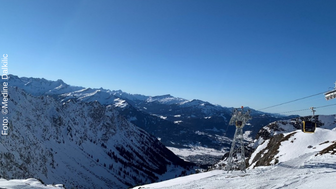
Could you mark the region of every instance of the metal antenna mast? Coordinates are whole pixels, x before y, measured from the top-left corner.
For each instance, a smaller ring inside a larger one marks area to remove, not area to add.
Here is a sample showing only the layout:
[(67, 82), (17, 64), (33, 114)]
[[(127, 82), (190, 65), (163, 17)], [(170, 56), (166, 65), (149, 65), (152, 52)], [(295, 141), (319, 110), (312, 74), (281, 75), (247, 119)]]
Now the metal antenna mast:
[(243, 110), (243, 105), (240, 112), (236, 108), (234, 111), (229, 123), (229, 125), (235, 125), (236, 129), (229, 156), (225, 170), (229, 172), (230, 171), (238, 168), (239, 169), (244, 172), (246, 172), (245, 153), (243, 135), (243, 128), (247, 122), (249, 120), (253, 117), (250, 116), (250, 110), (244, 113)]

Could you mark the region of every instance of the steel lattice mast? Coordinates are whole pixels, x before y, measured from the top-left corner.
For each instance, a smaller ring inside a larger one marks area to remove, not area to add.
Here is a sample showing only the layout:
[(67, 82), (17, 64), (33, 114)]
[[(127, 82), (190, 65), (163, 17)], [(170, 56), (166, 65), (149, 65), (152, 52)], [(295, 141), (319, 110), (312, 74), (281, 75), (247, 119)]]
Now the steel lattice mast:
[(235, 169), (239, 169), (242, 171), (246, 172), (245, 153), (243, 135), (243, 128), (247, 122), (249, 120), (253, 117), (250, 116), (250, 110), (244, 113), (243, 110), (243, 106), (239, 112), (236, 108), (234, 111), (229, 123), (229, 125), (235, 125), (236, 129), (229, 156), (226, 167), (225, 168), (226, 171), (230, 171)]

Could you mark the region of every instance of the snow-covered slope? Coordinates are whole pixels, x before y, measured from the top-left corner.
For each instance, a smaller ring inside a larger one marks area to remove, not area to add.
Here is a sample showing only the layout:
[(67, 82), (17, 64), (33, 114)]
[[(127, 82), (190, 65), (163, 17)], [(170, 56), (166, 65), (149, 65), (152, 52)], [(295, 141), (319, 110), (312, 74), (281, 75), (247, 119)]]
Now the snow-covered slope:
[(310, 134), (304, 133), (294, 127), (295, 123), (293, 120), (283, 121), (277, 123), (273, 123), (263, 128), (270, 131), (272, 136), (265, 140), (258, 138), (261, 142), (252, 155), (250, 159), (250, 165), (246, 173), (239, 171), (234, 171), (229, 173), (221, 170), (216, 170), (188, 176), (157, 183), (136, 187), (133, 189), (200, 189), (239, 188), (243, 189), (258, 188), (294, 188), (301, 189), (312, 188), (325, 189), (334, 188), (336, 184), (336, 119), (334, 115), (329, 116), (319, 116), (319, 127), (314, 134)]
[(274, 122), (262, 128), (258, 134), (259, 137), (255, 140), (254, 146), (257, 147), (249, 159), (249, 165), (253, 166), (267, 165), (279, 163), (307, 154), (311, 153), (315, 154), (328, 147), (333, 144), (334, 140), (336, 144), (336, 115), (331, 115), (327, 116), (323, 115), (314, 116), (318, 126), (314, 134), (304, 133), (299, 129), (301, 120), (306, 119), (305, 117), (289, 120)]
[(36, 97), (31, 95), (17, 87), (10, 87), (8, 92), (10, 96), (8, 106), (10, 110), (8, 117), (9, 123), (8, 136), (2, 136), (0, 146), (0, 176), (7, 179), (18, 178), (38, 178), (47, 183), (62, 183), (68, 188), (127, 188), (142, 183), (148, 183), (174, 177), (187, 172), (191, 165), (178, 158), (154, 137), (129, 122), (119, 114), (112, 105), (103, 105), (98, 102), (87, 102), (72, 100), (61, 102), (49, 96), (44, 95)]
[(309, 188), (318, 189), (331, 189), (335, 187), (336, 183), (336, 159), (335, 155), (326, 154), (321, 156), (311, 156), (311, 158), (301, 157), (274, 166), (260, 167), (247, 171), (247, 173), (239, 172), (233, 172), (227, 173), (226, 171), (218, 170), (182, 177), (158, 183), (157, 183), (135, 187), (132, 189), (220, 189), (224, 188), (231, 189), (276, 189), (283, 188), (290, 189), (294, 188), (299, 189), (305, 189)]
[(315, 155), (331, 146), (336, 144), (336, 131), (331, 130), (327, 129), (317, 128), (315, 134), (310, 134), (304, 133), (300, 131), (294, 131), (289, 133), (281, 134), (275, 136), (263, 142), (255, 151), (250, 158), (249, 164), (253, 167), (257, 165), (261, 166), (264, 165), (272, 165), (277, 163), (281, 163), (297, 158), (304, 156), (311, 157), (308, 155)]
[(16, 179), (10, 180), (0, 179), (0, 188), (11, 189), (65, 189), (62, 184), (50, 185), (45, 185), (43, 184), (39, 181), (35, 179), (29, 178), (31, 179)]

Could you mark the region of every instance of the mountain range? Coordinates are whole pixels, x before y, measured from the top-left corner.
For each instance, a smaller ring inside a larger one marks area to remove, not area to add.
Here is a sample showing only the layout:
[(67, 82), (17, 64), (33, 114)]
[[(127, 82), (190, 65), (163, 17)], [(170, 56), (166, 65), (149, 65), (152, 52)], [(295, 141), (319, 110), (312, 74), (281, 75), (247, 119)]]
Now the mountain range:
[[(62, 183), (67, 188), (125, 188), (169, 179), (195, 172), (195, 164), (206, 167), (215, 163), (215, 167), (220, 167), (225, 164), (225, 159), (233, 138), (235, 127), (228, 125), (234, 107), (224, 107), (200, 100), (188, 100), (169, 95), (153, 96), (126, 93), (120, 90), (94, 89), (68, 85), (61, 80), (53, 81), (37, 78), (21, 77), (10, 75), (9, 80), (8, 97), (9, 101), (8, 105), (10, 112), (8, 116), (8, 136), (1, 136), (0, 152), (1, 178), (14, 179), (38, 178), (42, 183)], [(244, 128), (247, 147), (247, 155), (250, 168), (278, 163), (282, 161), (275, 146), (297, 134), (295, 130), (300, 129), (299, 123), (304, 119), (297, 116), (286, 116), (262, 112), (246, 107), (244, 109), (250, 110), (253, 118)], [(314, 116), (321, 129), (333, 129), (335, 123), (332, 117)], [(294, 134), (286, 134), (293, 131)]]
[[(196, 99), (192, 100), (188, 100), (170, 95), (153, 96), (149, 96), (137, 94), (131, 94), (118, 90), (110, 90), (101, 88), (97, 89), (87, 88), (68, 85), (61, 80), (53, 81), (37, 78), (18, 77), (10, 74), (9, 82), (11, 86), (17, 86), (33, 96), (47, 95), (63, 103), (72, 100), (82, 102), (98, 102), (103, 106), (111, 105), (124, 117), (129, 121), (159, 139), (167, 147), (182, 149), (186, 149), (202, 147), (219, 151), (225, 151), (229, 149), (235, 128), (228, 125), (232, 112), (233, 108), (224, 107), (219, 105), (214, 105), (208, 102)], [(245, 128), (250, 138), (255, 137), (257, 133), (264, 125), (277, 120), (291, 118), (286, 116), (261, 112), (247, 107), (244, 109), (249, 109), (253, 118)], [(219, 160), (221, 156), (212, 157), (202, 154), (195, 154), (197, 155), (183, 156), (184, 159), (191, 161), (196, 162), (200, 165), (209, 165)]]
[(69, 89), (81, 89), (66, 85), (61, 81), (50, 82), (43, 79), (30, 79), (11, 76), (8, 91), (8, 136), (1, 136), (0, 151), (0, 177), (7, 179), (17, 179), (36, 178), (47, 184), (60, 183), (64, 184), (66, 188), (91, 188), (128, 188), (136, 185), (163, 180), (194, 172), (192, 163), (185, 162), (169, 150), (155, 137), (131, 123), (116, 110), (114, 104), (104, 105), (96, 101), (86, 101), (72, 98), (59, 100), (57, 94), (49, 90), (52, 88), (59, 92), (63, 92)]

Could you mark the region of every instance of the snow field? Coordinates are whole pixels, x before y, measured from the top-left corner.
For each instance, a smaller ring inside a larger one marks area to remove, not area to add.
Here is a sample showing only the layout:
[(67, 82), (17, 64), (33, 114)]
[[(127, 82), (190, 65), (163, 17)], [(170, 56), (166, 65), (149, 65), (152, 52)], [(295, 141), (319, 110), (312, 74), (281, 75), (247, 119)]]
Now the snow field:
[[(245, 173), (238, 171), (227, 173), (226, 171), (218, 170), (178, 178), (158, 183), (141, 186), (141, 189), (223, 189), (221, 188), (230, 189), (255, 189), (259, 188), (268, 189), (291, 188), (289, 189), (297, 188), (304, 189), (308, 188), (325, 189), (333, 188), (336, 184), (336, 156), (330, 155), (317, 156), (310, 154), (306, 154), (305, 157), (299, 157), (289, 161), (274, 166), (260, 167), (250, 170)], [(140, 189), (140, 187), (135, 187), (132, 189)]]
[[(297, 157), (303, 154), (312, 153), (316, 153), (324, 149), (330, 145), (332, 141), (336, 141), (336, 132), (326, 129), (317, 128), (315, 133), (311, 134), (312, 133), (304, 133), (300, 131), (299, 131), (289, 138), (289, 140), (287, 141), (282, 142), (282, 143), (279, 149), (280, 153), (276, 156), (279, 156), (279, 162), (284, 162)], [(324, 143), (328, 141), (330, 141), (328, 143)]]
[(26, 180), (20, 179), (16, 179), (10, 180), (0, 179), (0, 188), (6, 187), (4, 188), (8, 189), (63, 189), (65, 188), (61, 185), (63, 184), (57, 184), (53, 186), (51, 185), (44, 185), (39, 181), (35, 179), (31, 178), (29, 179), (24, 179)]
[(219, 156), (223, 156), (224, 152), (221, 150), (217, 150), (212, 148), (208, 148), (200, 146), (193, 146), (195, 147), (188, 148), (184, 148), (166, 147), (170, 150), (175, 154), (180, 155), (178, 156), (186, 157), (194, 155), (206, 155)]

